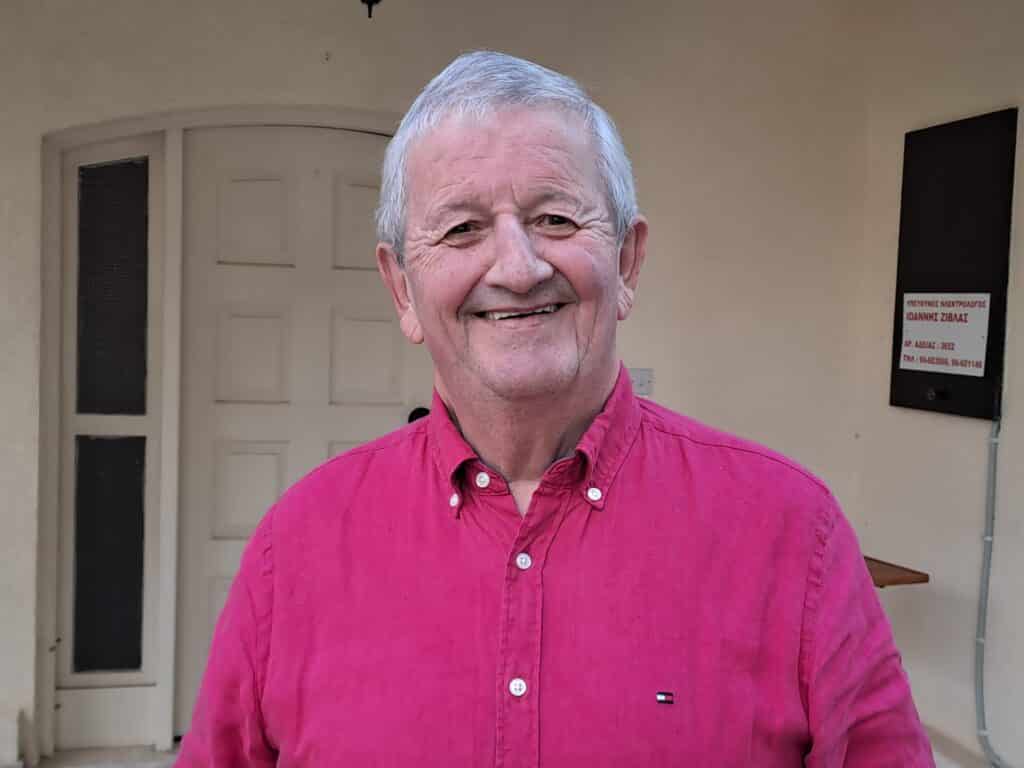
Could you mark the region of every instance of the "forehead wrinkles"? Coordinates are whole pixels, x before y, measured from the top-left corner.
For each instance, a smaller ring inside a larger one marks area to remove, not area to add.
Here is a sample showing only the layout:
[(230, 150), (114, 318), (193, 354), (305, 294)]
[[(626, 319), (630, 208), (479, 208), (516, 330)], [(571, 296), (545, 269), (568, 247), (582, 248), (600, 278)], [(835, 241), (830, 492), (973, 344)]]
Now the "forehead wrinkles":
[(582, 201), (596, 202), (604, 197), (596, 160), (588, 132), (579, 117), (546, 110), (506, 110), (483, 120), (453, 117), (443, 121), (418, 141), (410, 150), (409, 209), (419, 212), (459, 202), (459, 197), (472, 196), (482, 203), (484, 196), (492, 200), (504, 189), (510, 189), (517, 203), (527, 202), (534, 186), (543, 187), (539, 192), (562, 191)]

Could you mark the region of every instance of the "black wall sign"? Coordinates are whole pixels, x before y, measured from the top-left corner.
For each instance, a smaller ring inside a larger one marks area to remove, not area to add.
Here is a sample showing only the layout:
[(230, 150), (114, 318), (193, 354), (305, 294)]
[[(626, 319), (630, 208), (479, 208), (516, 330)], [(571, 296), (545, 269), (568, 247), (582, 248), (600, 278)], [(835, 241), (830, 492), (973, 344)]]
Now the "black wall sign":
[[(906, 133), (905, 141), (891, 379), (890, 404), (986, 419), (999, 419), (1002, 390), (1011, 217), (1017, 119), (1015, 108)], [(937, 338), (957, 320), (965, 330), (978, 329), (970, 301), (951, 301), (949, 294), (987, 294), (988, 329), (977, 355), (956, 349), (958, 342), (924, 342), (910, 330), (920, 329), (923, 322), (934, 318)], [(906, 294), (933, 294), (936, 301), (905, 306)], [(984, 347), (984, 369), (966, 358), (978, 358)], [(908, 334), (904, 339), (905, 318)]]

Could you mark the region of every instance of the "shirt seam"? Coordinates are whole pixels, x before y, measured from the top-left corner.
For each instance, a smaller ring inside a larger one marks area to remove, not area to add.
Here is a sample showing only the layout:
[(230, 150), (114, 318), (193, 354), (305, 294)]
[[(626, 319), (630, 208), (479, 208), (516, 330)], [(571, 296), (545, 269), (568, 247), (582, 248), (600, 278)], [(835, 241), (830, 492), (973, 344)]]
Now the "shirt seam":
[(814, 658), (817, 648), (816, 628), (825, 584), (825, 557), (832, 542), (835, 525), (835, 515), (822, 512), (816, 518), (814, 531), (815, 547), (808, 564), (800, 639), (800, 650), (798, 656), (798, 677), (801, 699), (810, 731), (810, 703), (809, 694)]
[(256, 645), (257, 657), (252, 660), (251, 667), (252, 681), (254, 692), (254, 698), (255, 712), (259, 722), (261, 733), (266, 734), (266, 727), (263, 709), (263, 682), (261, 681), (259, 651), (259, 637), (260, 633), (259, 624), (253, 606), (253, 600), (251, 587), (246, 580), (245, 587), (248, 611), (257, 637)]
[(655, 422), (648, 413), (644, 413), (643, 422), (653, 429), (663, 434), (705, 447), (724, 449), (757, 456), (793, 471), (802, 476), (826, 493), (830, 493), (828, 487), (817, 477), (797, 464), (778, 456), (773, 455), (770, 451), (718, 441), (703, 440), (690, 435), (670, 430)]
[(275, 504), (265, 516), (262, 533), (263, 541), (260, 564), (260, 578), (270, 581), (267, 591), (269, 604), (265, 616), (261, 619), (256, 617), (250, 587), (246, 584), (249, 597), (250, 608), (257, 634), (257, 648), (260, 656), (257, 660), (256, 672), (258, 713), (262, 732), (268, 737), (264, 712), (264, 703), (269, 669), (274, 626), (273, 616), (275, 591), (273, 559), (273, 529)]

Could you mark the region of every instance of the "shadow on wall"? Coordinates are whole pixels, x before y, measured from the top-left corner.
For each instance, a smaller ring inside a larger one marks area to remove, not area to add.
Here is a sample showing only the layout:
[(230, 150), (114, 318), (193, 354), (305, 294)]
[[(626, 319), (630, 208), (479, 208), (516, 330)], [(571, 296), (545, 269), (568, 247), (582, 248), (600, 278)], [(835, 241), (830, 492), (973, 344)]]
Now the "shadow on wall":
[[(973, 631), (977, 608), (977, 596), (959, 593), (936, 581), (934, 572), (931, 583), (924, 589), (902, 589), (884, 590), (880, 595), (888, 615), (896, 620), (893, 627), (900, 649), (912, 649), (913, 667), (921, 671), (946, 690), (953, 691), (962, 681), (962, 675), (950, 661), (951, 647), (973, 649)], [(925, 724), (926, 729), (931, 740), (937, 768), (987, 768), (988, 764), (975, 752), (978, 748), (976, 744), (966, 745)]]
[[(977, 609), (977, 597), (952, 590), (940, 581), (933, 571), (931, 582), (923, 589), (884, 590), (880, 596), (888, 615), (894, 619), (894, 631), (901, 649), (912, 649), (914, 667), (928, 667), (929, 674), (947, 678), (951, 685), (961, 683), (961, 675), (952, 674), (950, 667), (951, 645), (958, 650), (965, 648), (973, 651), (972, 643)], [(963, 638), (956, 637), (959, 632)]]
[(926, 727), (927, 732), (932, 744), (937, 768), (988, 768), (988, 763), (982, 758), (974, 754), (958, 743), (946, 736), (942, 732)]

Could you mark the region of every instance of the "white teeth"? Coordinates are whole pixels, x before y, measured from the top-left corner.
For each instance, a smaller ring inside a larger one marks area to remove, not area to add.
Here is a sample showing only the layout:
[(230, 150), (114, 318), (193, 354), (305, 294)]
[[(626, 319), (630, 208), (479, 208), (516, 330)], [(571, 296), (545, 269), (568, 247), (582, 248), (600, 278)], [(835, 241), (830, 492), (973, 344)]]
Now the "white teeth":
[(521, 312), (511, 311), (491, 311), (484, 313), (487, 320), (501, 320), (509, 318), (533, 315), (533, 314), (550, 313), (557, 311), (558, 307), (555, 303), (530, 311)]

